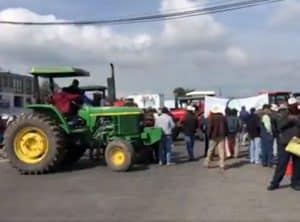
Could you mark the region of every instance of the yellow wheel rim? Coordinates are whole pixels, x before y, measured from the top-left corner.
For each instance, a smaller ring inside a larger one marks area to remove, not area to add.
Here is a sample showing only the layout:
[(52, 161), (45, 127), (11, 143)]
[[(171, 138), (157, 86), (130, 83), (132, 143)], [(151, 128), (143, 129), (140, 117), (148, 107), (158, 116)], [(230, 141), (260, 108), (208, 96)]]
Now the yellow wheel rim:
[(14, 141), (14, 150), (17, 157), (17, 158), (25, 163), (30, 164), (36, 164), (42, 161), (46, 156), (48, 152), (49, 148), (49, 144), (48, 139), (46, 135), (43, 131), (38, 128), (34, 127), (26, 127), (19, 131), (16, 135)]
[(126, 157), (124, 152), (121, 148), (117, 147), (118, 148), (113, 149), (111, 155), (112, 153), (112, 163), (116, 166), (120, 166), (124, 164), (125, 162)]

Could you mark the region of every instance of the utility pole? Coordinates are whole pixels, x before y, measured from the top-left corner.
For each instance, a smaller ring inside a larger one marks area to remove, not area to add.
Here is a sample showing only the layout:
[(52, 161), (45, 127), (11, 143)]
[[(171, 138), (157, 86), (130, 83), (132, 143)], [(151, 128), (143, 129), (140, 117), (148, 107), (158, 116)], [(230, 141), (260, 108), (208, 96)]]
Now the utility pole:
[(222, 90), (220, 86), (218, 89), (219, 96), (222, 97)]

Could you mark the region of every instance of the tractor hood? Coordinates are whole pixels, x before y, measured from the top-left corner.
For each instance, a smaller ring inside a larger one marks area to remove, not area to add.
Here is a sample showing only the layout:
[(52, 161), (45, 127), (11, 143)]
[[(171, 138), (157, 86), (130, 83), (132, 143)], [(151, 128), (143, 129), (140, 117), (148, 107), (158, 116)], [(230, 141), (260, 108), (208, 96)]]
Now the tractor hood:
[(140, 109), (136, 107), (98, 107), (84, 106), (80, 111), (80, 113), (88, 113), (88, 115), (93, 116), (108, 116), (125, 115), (138, 115), (143, 113), (143, 110)]

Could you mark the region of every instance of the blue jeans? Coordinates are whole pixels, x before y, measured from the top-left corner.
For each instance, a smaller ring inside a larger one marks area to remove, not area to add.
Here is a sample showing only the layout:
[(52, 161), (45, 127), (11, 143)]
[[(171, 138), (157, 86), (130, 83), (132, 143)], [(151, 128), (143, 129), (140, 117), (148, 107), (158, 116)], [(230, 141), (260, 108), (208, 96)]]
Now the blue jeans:
[(167, 136), (163, 136), (163, 138), (162, 138), (159, 150), (159, 161), (163, 163), (171, 163), (171, 157), (172, 141), (172, 136), (170, 135), (165, 135)]
[(261, 139), (258, 137), (255, 138), (250, 140), (250, 150), (249, 148), (250, 162), (252, 163), (259, 164), (261, 163), (260, 159), (261, 151)]
[(273, 137), (272, 139), (268, 137), (267, 138), (263, 137), (261, 137), (261, 146), (262, 150), (261, 154), (262, 164), (263, 166), (267, 166), (271, 167), (273, 163), (273, 147), (274, 141)]
[(189, 159), (194, 159), (194, 150), (195, 136), (193, 135), (185, 135), (185, 139), (187, 151), (189, 156)]

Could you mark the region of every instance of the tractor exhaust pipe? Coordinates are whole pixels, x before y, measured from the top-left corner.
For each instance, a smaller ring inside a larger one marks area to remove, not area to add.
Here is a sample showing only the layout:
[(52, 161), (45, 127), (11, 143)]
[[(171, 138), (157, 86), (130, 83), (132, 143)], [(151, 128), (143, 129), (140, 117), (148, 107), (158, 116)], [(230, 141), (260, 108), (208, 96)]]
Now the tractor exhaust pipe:
[(116, 92), (115, 77), (115, 73), (114, 64), (112, 63), (110, 64), (111, 68), (111, 77), (107, 78), (107, 82), (108, 90), (107, 88), (108, 93), (108, 97), (111, 102), (115, 102), (116, 100)]

